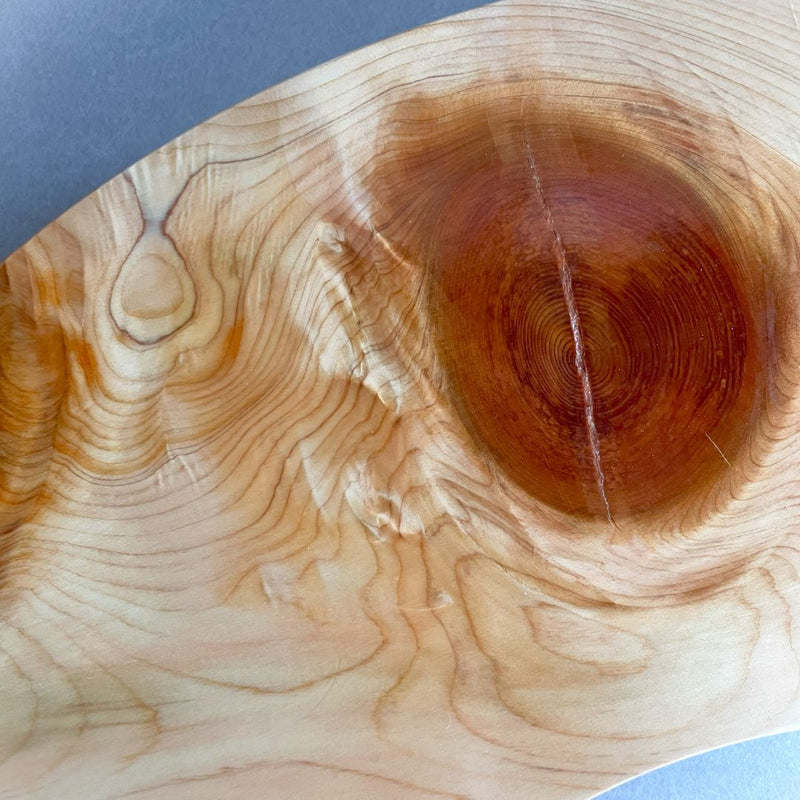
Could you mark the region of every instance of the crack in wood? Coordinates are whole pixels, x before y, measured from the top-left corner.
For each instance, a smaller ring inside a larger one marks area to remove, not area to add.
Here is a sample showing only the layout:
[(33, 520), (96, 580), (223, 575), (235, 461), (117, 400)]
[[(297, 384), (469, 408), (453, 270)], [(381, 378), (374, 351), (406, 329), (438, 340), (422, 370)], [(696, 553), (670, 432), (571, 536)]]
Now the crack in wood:
[(602, 465), (599, 441), (594, 411), (594, 401), (591, 383), (586, 361), (585, 346), (579, 313), (572, 283), (572, 272), (562, 240), (543, 190), (538, 169), (526, 132), (523, 133), (527, 160), (532, 176), (533, 182), (542, 210), (546, 226), (553, 239), (553, 248), (558, 264), (561, 286), (569, 317), (575, 352), (575, 364), (582, 390), (588, 442), (591, 450), (598, 491), (601, 498), (608, 523), (614, 524), (605, 488), (605, 476)]

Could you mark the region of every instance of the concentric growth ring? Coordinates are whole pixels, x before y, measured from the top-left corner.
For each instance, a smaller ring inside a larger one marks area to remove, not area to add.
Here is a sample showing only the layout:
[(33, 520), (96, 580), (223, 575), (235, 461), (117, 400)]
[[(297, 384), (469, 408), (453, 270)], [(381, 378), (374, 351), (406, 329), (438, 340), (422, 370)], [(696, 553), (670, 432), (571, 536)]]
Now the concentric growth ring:
[(737, 264), (709, 206), (669, 171), (616, 144), (540, 125), (527, 132), (542, 164), (535, 176), (526, 163), (496, 164), (466, 177), (443, 214), (442, 225), (455, 232), (438, 265), (435, 292), (442, 341), (446, 343), (447, 359), (467, 424), (514, 480), (548, 504), (571, 513), (612, 516), (645, 511), (726, 467), (742, 438), (741, 416), (747, 414), (756, 373), (753, 320), (737, 278)]
[(773, 257), (750, 216), (746, 170), (735, 173), (742, 159), (732, 146), (725, 154), (702, 149), (710, 118), (688, 113), (672, 101), (634, 92), (628, 98), (597, 98), (577, 87), (572, 98), (522, 82), (398, 104), (388, 125), (391, 143), (370, 176), (370, 193), (380, 201), (376, 217), (381, 233), (425, 270), (429, 314), (448, 393), (474, 441), (507, 478), (546, 506), (573, 516), (612, 522), (658, 512), (688, 498), (702, 499), (734, 465), (764, 406), (770, 310), (765, 287)]

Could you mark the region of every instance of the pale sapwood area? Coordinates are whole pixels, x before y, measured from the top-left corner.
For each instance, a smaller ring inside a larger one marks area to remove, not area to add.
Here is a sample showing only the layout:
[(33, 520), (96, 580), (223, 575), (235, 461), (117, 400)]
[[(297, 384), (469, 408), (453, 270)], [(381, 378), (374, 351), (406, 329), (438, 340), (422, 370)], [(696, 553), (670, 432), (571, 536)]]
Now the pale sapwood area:
[(54, 798), (586, 798), (654, 766), (724, 743), (800, 726), (798, 694), (800, 447), (800, 248), (800, 29), (786, 2), (502, 2), (406, 34), (327, 64), (238, 105), (150, 155), (69, 211), (8, 259), (0, 274), (0, 798)]

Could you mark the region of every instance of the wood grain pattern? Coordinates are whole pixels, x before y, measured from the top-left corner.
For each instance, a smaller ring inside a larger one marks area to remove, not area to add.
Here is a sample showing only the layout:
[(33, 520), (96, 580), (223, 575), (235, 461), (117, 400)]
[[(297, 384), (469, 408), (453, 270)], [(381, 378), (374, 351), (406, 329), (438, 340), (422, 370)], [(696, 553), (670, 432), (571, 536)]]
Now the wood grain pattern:
[(746, 8), (715, 0), (687, 3), (503, 2), (420, 29), (337, 60), (242, 103), (151, 154), (58, 219), (0, 266), (0, 798), (346, 797), (351, 798), (585, 798), (656, 765), (729, 741), (800, 727), (800, 552), (795, 518), (800, 504), (800, 349), (798, 338), (800, 243), (800, 34), (789, 4), (764, 0)]

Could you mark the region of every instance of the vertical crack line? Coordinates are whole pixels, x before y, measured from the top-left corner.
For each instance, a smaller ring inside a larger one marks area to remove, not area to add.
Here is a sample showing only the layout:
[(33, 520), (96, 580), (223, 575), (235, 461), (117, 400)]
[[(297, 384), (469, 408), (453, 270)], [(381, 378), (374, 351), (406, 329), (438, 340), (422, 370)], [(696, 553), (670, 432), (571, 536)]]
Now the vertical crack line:
[(592, 387), (587, 367), (581, 322), (572, 284), (572, 272), (562, 240), (554, 221), (552, 213), (544, 195), (539, 173), (525, 129), (524, 141), (528, 165), (532, 174), (533, 182), (542, 210), (546, 226), (553, 239), (553, 248), (558, 264), (562, 291), (568, 312), (575, 351), (575, 363), (582, 390), (588, 441), (591, 450), (597, 486), (604, 508), (608, 522), (613, 525), (614, 523), (605, 489), (605, 477), (602, 466), (598, 433), (596, 428)]

